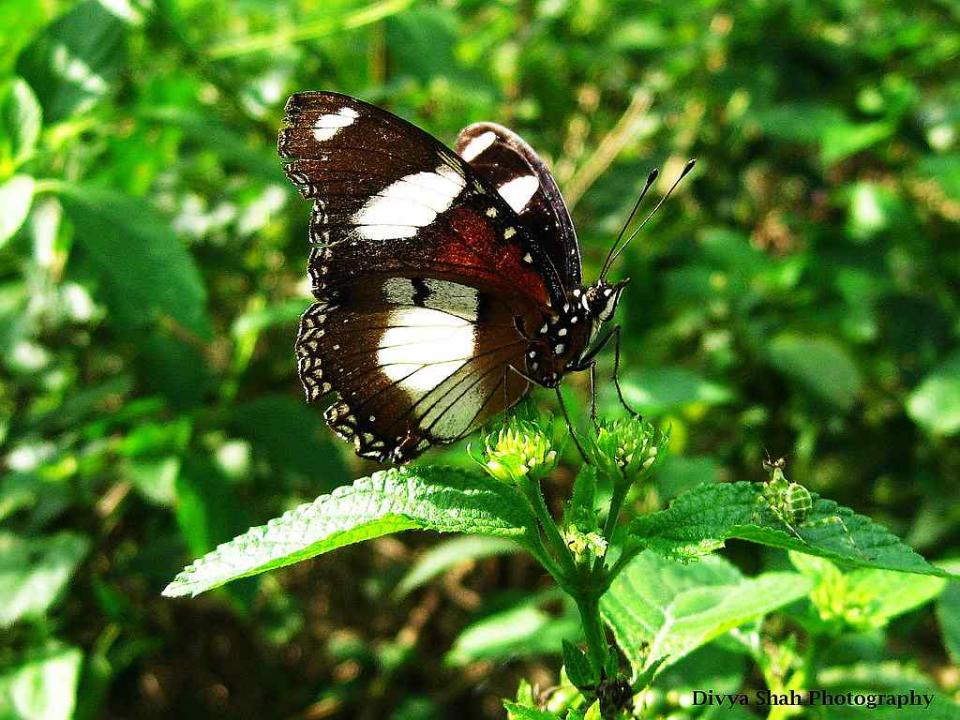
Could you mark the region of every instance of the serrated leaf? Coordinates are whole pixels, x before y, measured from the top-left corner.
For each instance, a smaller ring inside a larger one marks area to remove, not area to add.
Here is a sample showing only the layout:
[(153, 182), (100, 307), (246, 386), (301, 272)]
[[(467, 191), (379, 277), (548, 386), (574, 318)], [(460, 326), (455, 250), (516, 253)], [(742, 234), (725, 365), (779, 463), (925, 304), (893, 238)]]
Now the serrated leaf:
[(29, 538), (3, 532), (0, 536), (0, 627), (8, 627), (18, 620), (42, 617), (62, 593), (77, 567), (89, 550), (89, 541), (80, 535), (64, 532), (45, 537)]
[(930, 372), (908, 398), (906, 405), (908, 413), (915, 422), (931, 433), (948, 436), (960, 431), (960, 351), (956, 351)]
[(524, 500), (515, 489), (473, 473), (453, 468), (424, 467), (415, 469), (399, 468), (379, 472), (301, 506), (262, 526), (253, 528), (195, 562), (178, 575), (162, 593), (167, 596), (195, 595), (231, 581), (295, 563), (353, 543), (409, 529), (473, 533), (513, 539), (521, 543), (534, 526), (534, 520)]
[(806, 520), (795, 529), (801, 537), (796, 537), (769, 508), (760, 483), (739, 482), (699, 487), (680, 496), (665, 510), (637, 518), (630, 524), (630, 534), (640, 543), (666, 556), (686, 561), (721, 548), (728, 539), (738, 539), (819, 556), (850, 565), (948, 577), (950, 573), (931, 565), (886, 529), (863, 516), (812, 493), (812, 508)]
[(588, 656), (579, 648), (567, 639), (562, 642), (562, 654), (564, 666), (569, 679), (576, 687), (581, 689), (593, 687), (600, 681), (599, 669), (595, 667)]
[(43, 30), (21, 53), (17, 61), (17, 70), (35, 90), (44, 109), (44, 115), (49, 123), (60, 121), (72, 114), (86, 111), (110, 92), (122, 66), (126, 23), (97, 0), (84, 0)]
[(35, 183), (33, 178), (25, 175), (16, 175), (0, 184), (0, 247), (4, 246), (20, 228), (26, 219), (33, 201)]
[(104, 284), (105, 300), (111, 309), (111, 316), (126, 326), (149, 326), (164, 318), (171, 319), (188, 330), (201, 336), (208, 335), (210, 329), (205, 307), (206, 293), (200, 272), (192, 256), (161, 217), (144, 201), (99, 188), (71, 185), (62, 187), (61, 198), (65, 209), (76, 229), (76, 244), (83, 249)]
[(614, 581), (601, 600), (601, 610), (606, 621), (613, 630), (619, 645), (637, 673), (666, 656), (665, 666), (674, 663), (698, 648), (734, 628), (763, 616), (806, 595), (813, 583), (797, 573), (781, 572), (766, 573), (754, 578), (744, 577), (735, 566), (719, 557), (710, 556), (694, 564), (680, 564), (648, 551), (637, 556)]
[(70, 720), (74, 715), (76, 704), (76, 694), (83, 655), (79, 649), (67, 647), (49, 649), (23, 659), (15, 666), (0, 675), (0, 717), (14, 719)]
[(402, 597), (446, 571), (461, 564), (498, 555), (517, 552), (519, 548), (515, 541), (494, 537), (469, 535), (442, 541), (423, 554), (397, 585), (395, 592), (398, 597)]
[[(15, 78), (8, 83), (0, 97), (0, 147), (6, 151), (9, 160), (16, 167), (25, 161), (34, 150), (41, 130), (42, 112), (40, 105), (30, 86), (22, 78)], [(6, 160), (0, 153), (0, 161)]]

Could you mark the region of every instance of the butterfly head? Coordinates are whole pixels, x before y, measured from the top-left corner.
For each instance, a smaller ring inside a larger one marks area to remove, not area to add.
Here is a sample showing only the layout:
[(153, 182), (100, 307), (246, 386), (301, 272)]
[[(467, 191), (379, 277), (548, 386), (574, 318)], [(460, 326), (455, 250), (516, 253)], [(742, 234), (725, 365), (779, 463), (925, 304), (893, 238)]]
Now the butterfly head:
[(582, 304), (589, 317), (599, 326), (612, 318), (615, 313), (623, 291), (630, 279), (626, 279), (612, 284), (602, 279), (596, 283), (587, 287), (582, 293)]

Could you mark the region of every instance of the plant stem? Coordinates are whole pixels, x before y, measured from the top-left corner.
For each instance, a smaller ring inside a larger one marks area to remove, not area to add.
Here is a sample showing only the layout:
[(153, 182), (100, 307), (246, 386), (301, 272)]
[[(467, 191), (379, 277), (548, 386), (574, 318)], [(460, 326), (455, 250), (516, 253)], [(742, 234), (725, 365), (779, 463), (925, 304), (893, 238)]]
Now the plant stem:
[(570, 584), (576, 582), (577, 570), (570, 552), (546, 504), (539, 482), (533, 482), (528, 480), (522, 484), (522, 488), (542, 528), (546, 541), (547, 546), (559, 562), (561, 575), (551, 573), (565, 591), (572, 594)]
[(590, 658), (598, 669), (603, 670), (606, 666), (608, 647), (605, 631), (599, 608), (599, 598), (593, 589), (587, 589), (586, 594), (576, 598), (578, 608)]

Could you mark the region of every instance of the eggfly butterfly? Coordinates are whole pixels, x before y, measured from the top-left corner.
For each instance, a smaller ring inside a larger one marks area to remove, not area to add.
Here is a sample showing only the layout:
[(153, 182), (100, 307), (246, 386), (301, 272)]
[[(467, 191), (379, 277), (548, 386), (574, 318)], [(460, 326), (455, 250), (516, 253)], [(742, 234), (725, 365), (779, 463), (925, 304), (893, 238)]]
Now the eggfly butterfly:
[(512, 131), (492, 123), (474, 124), (461, 131), (454, 152), (404, 119), (354, 98), (331, 92), (303, 92), (289, 98), (277, 145), (288, 177), (313, 206), (309, 224), (309, 272), (315, 301), (302, 316), (296, 348), (299, 374), (309, 403), (334, 390), (339, 397), (325, 412), (326, 421), (339, 436), (353, 443), (359, 456), (395, 463), (407, 462), (432, 445), (454, 442), (521, 399), (532, 383), (555, 389), (565, 373), (594, 368), (594, 355), (619, 329), (602, 330), (613, 315), (625, 283), (582, 285), (579, 243), (567, 209), (550, 171), (531, 148)]

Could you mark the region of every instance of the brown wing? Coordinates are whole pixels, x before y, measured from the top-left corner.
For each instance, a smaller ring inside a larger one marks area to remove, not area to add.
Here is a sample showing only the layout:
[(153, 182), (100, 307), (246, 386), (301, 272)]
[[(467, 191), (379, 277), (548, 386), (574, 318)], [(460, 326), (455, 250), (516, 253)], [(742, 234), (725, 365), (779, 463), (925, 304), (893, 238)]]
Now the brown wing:
[(300, 376), (311, 402), (332, 388), (341, 396), (326, 412), (327, 423), (343, 438), (353, 443), (359, 455), (381, 461), (404, 462), (415, 457), (431, 445), (454, 442), (517, 401), (528, 391), (528, 383), (509, 368), (522, 368), (527, 341), (516, 327), (514, 316), (536, 311), (524, 297), (484, 292), (473, 287), (446, 280), (418, 277), (384, 276), (341, 290), (336, 300), (314, 303), (302, 318), (297, 348)]
[(537, 154), (519, 135), (500, 125), (483, 121), (464, 128), (457, 138), (456, 151), (472, 169), (502, 196), (516, 213), (531, 239), (551, 261), (565, 287), (572, 290), (581, 286), (581, 261), (579, 245), (574, 227), (565, 203), (553, 177), (546, 165)]
[(291, 160), (284, 169), (303, 196), (316, 201), (308, 230), (313, 248), (309, 265), (315, 297), (328, 301), (334, 291), (375, 274), (443, 276), (469, 284), (497, 283), (540, 304), (562, 303), (565, 296), (561, 280), (508, 203), (452, 151), (415, 126), (390, 113), (350, 97), (327, 91), (294, 94), (287, 103), (284, 128), (279, 132), (278, 147), (281, 157)]

